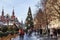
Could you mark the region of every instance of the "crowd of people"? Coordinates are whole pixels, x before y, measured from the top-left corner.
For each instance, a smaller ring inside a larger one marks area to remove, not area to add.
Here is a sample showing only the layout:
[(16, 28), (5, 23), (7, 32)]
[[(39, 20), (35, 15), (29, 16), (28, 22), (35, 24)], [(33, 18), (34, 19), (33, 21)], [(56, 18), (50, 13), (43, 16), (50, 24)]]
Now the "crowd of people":
[(21, 40), (23, 40), (24, 36), (25, 33), (26, 35), (31, 36), (32, 33), (32, 29), (29, 29), (25, 31), (23, 29), (19, 29), (19, 33)]
[[(36, 32), (40, 34), (38, 35), (43, 35), (43, 30), (42, 29), (38, 30), (35, 30), (29, 29), (25, 31), (23, 29), (19, 29), (19, 32), (20, 38), (24, 39), (22, 38), (24, 38), (24, 34), (28, 34), (26, 35), (31, 36), (32, 32), (35, 32), (36, 34)], [(53, 37), (51, 36), (57, 36), (57, 34), (59, 30), (58, 31), (55, 29), (54, 28), (52, 33), (54, 34), (49, 34), (51, 33), (50, 29), (48, 30), (49, 36)], [(48, 32), (44, 33), (45, 36), (46, 33)]]

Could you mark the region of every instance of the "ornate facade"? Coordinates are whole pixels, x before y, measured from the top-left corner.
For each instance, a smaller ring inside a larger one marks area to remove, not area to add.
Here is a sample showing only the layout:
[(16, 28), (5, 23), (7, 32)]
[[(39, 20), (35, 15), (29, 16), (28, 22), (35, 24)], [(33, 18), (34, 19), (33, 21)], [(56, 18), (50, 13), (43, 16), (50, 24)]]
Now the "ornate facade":
[(17, 26), (21, 24), (20, 23), (15, 15), (14, 10), (13, 8), (12, 15), (11, 16), (8, 14), (4, 15), (4, 9), (2, 9), (2, 13), (0, 17), (0, 25), (11, 25), (16, 24)]

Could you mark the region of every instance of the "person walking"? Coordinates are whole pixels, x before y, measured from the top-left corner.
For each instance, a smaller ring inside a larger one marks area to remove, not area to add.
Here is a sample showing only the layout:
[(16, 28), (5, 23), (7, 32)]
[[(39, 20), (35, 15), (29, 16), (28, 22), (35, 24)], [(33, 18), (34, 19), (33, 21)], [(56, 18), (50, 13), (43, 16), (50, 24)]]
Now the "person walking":
[(20, 40), (23, 40), (24, 36), (24, 32), (23, 29), (19, 29)]

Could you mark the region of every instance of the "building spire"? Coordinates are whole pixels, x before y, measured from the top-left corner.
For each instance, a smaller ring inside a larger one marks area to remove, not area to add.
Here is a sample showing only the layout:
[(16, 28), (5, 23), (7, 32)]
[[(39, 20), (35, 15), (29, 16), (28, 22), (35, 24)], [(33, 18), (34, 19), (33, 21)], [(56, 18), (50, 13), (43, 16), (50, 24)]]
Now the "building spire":
[(13, 8), (12, 15), (13, 16), (15, 16), (14, 10)]
[(21, 20), (22, 25), (23, 24), (23, 20)]
[(13, 9), (11, 18), (12, 18), (14, 21), (15, 17), (14, 9)]
[(2, 9), (2, 16), (4, 16), (4, 9)]

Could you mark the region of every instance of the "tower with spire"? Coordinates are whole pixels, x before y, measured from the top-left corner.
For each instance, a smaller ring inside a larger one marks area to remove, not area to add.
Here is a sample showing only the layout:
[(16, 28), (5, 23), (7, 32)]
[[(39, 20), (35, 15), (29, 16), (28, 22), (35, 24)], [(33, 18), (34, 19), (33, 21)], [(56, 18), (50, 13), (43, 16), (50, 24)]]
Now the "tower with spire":
[(2, 9), (2, 16), (4, 16), (4, 9)]
[(13, 9), (11, 17), (9, 14), (4, 15), (4, 10), (3, 8), (1, 13), (0, 20), (0, 25), (2, 22), (2, 25), (10, 25), (17, 24), (19, 26), (18, 24), (21, 23), (19, 22), (17, 17), (15, 17), (14, 9)]
[(11, 19), (14, 20), (15, 19), (15, 15), (14, 10), (13, 8)]
[(3, 13), (1, 15), (1, 19), (3, 23), (4, 19), (4, 10), (3, 8), (1, 13)]

